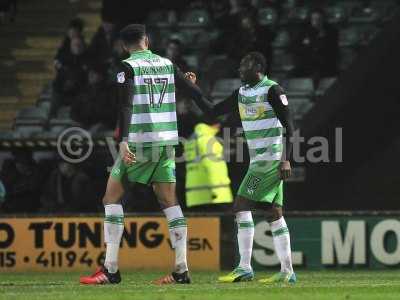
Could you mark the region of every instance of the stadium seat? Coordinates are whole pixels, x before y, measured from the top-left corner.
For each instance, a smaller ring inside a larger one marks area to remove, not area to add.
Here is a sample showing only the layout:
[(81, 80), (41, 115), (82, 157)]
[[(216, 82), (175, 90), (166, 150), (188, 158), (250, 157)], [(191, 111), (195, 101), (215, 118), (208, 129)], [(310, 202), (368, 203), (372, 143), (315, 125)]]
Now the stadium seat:
[(352, 15), (354, 11), (362, 7), (362, 3), (361, 1), (353, 0), (347, 0), (345, 1), (339, 1), (338, 0), (337, 5), (345, 9), (346, 13), (348, 16)]
[(355, 46), (359, 43), (360, 39), (359, 32), (356, 27), (353, 26), (348, 28), (340, 30), (339, 35), (339, 46), (342, 47), (350, 47)]
[(4, 140), (13, 139), (14, 137), (14, 132), (12, 131), (0, 131), (0, 141)]
[(54, 134), (58, 134), (68, 127), (80, 126), (80, 124), (70, 119), (66, 119), (52, 118), (54, 119), (50, 119), (49, 124), (50, 132)]
[(202, 77), (206, 81), (208, 86), (207, 91), (209, 92), (218, 79), (227, 78), (231, 78), (237, 76), (238, 73), (237, 68), (238, 68), (237, 63), (228, 58), (226, 55), (211, 55), (205, 59), (204, 63), (200, 64), (200, 68)]
[(190, 69), (190, 71), (197, 71), (199, 67), (199, 63), (198, 56), (196, 55), (184, 55), (183, 57), (184, 59), (187, 63)]
[(222, 98), (230, 95), (233, 91), (241, 86), (241, 80), (236, 78), (230, 78), (228, 79), (223, 79), (217, 80), (217, 81), (214, 86), (211, 96), (214, 98)]
[(289, 103), (291, 111), (293, 115), (293, 119), (298, 122), (302, 120), (305, 114), (308, 113), (313, 106), (313, 102), (309, 98), (303, 97), (290, 97), (289, 99)]
[(210, 16), (207, 10), (201, 9), (192, 9), (194, 10), (189, 10), (183, 13), (181, 20), (179, 23), (179, 26), (186, 27), (207, 27), (210, 23)]
[(272, 43), (272, 47), (275, 48), (286, 48), (289, 46), (290, 42), (290, 36), (289, 32), (285, 29), (282, 29), (278, 31)]
[(201, 28), (192, 28), (186, 27), (188, 28), (184, 28), (176, 35), (180, 35), (186, 48), (193, 50), (207, 49), (211, 41), (215, 39), (218, 35), (218, 31), (206, 31), (205, 29)]
[(332, 24), (340, 24), (344, 23), (347, 19), (347, 14), (346, 10), (343, 7), (336, 5), (332, 6), (330, 6), (326, 7), (325, 11), (327, 16), (328, 22)]
[(327, 89), (331, 87), (333, 85), (337, 78), (333, 77), (330, 77), (326, 78), (322, 78), (319, 83), (318, 86), (318, 87), (315, 92), (315, 96), (320, 97), (325, 93)]
[(164, 50), (166, 46), (167, 41), (171, 34), (171, 31), (168, 29), (159, 29), (149, 28), (148, 34), (150, 41), (151, 47), (155, 50)]
[(271, 68), (271, 72), (276, 73), (287, 73), (293, 70), (294, 69), (293, 56), (293, 55), (285, 51), (275, 51), (274, 49), (274, 53)]
[(18, 112), (16, 117), (15, 124), (16, 126), (29, 125), (33, 125), (44, 126), (46, 123), (48, 119), (48, 111), (45, 109), (40, 107), (36, 107), (32, 106), (33, 107), (27, 107), (22, 109)]
[(53, 93), (53, 87), (52, 83), (50, 83), (45, 86), (40, 94), (38, 103), (39, 102), (46, 101), (51, 101)]
[(150, 26), (158, 27), (159, 28), (169, 27), (173, 25), (172, 19), (169, 16), (169, 12), (166, 10), (160, 10), (156, 11), (153, 11), (149, 13), (147, 20), (147, 24)]
[(30, 138), (35, 136), (40, 133), (44, 131), (44, 127), (41, 125), (16, 125), (16, 131), (18, 134), (20, 138)]
[(282, 81), (282, 85), (286, 92), (289, 97), (306, 97), (310, 98), (313, 96), (314, 92), (314, 87), (313, 82), (311, 78), (291, 78)]
[(263, 8), (258, 11), (258, 21), (260, 25), (267, 26), (272, 26), (276, 24), (278, 19), (278, 15), (275, 9), (271, 8)]
[(70, 119), (71, 113), (71, 107), (69, 106), (63, 106), (59, 108), (57, 112), (57, 118), (60, 119)]
[(296, 9), (295, 9), (291, 15), (290, 16), (289, 20), (290, 22), (299, 23), (305, 23), (307, 20), (309, 16), (310, 11), (308, 7), (300, 7)]
[(394, 0), (372, 0), (370, 4), (370, 7), (375, 10), (378, 11), (379, 17), (379, 21), (383, 23), (389, 21), (393, 16), (396, 12), (400, 10), (398, 3), (398, 1)]
[(46, 111), (48, 113), (50, 112), (51, 102), (49, 101), (42, 101), (38, 103), (37, 106), (42, 110)]
[(368, 23), (373, 23), (377, 21), (379, 17), (379, 11), (373, 7), (362, 7), (360, 8), (356, 8), (353, 13), (350, 17), (349, 19), (349, 23), (355, 24)]

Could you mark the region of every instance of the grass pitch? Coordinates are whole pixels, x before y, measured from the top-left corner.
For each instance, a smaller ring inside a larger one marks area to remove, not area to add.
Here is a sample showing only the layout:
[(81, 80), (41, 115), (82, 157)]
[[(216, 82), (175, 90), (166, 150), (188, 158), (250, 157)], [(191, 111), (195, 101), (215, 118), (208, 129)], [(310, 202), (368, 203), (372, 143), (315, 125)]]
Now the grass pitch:
[[(247, 300), (260, 299), (266, 300), (279, 299), (294, 299), (298, 300), (323, 299), (386, 299), (400, 299), (400, 270), (390, 271), (297, 271), (298, 283), (294, 286), (265, 286), (255, 281), (246, 283), (220, 284), (216, 283), (216, 279), (221, 273), (196, 272), (192, 274), (193, 285), (155, 286), (149, 283), (154, 279), (166, 273), (154, 272), (123, 272), (123, 282), (119, 285), (95, 286), (83, 286), (78, 283), (79, 274), (75, 273), (30, 273), (12, 274), (0, 273), (0, 299), (27, 299), (54, 300), (63, 299), (84, 300), (91, 299), (95, 300), (112, 299), (118, 300), (129, 299), (139, 300), (143, 299), (160, 300), (185, 300), (205, 300), (212, 299), (225, 300), (243, 299)], [(256, 279), (271, 275), (271, 273), (257, 272)]]

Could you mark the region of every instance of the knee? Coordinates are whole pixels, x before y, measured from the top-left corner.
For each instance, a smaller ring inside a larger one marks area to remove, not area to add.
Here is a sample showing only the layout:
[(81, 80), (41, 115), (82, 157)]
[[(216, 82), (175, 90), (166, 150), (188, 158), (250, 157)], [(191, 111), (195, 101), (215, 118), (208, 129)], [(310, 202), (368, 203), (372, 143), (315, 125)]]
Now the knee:
[(178, 202), (177, 202), (175, 197), (172, 197), (158, 196), (158, 201), (160, 205), (161, 209), (165, 209), (170, 207), (178, 205)]
[(121, 202), (119, 197), (110, 197), (110, 196), (106, 194), (107, 195), (104, 195), (102, 199), (103, 205), (118, 204), (122, 203)]
[(280, 219), (282, 216), (282, 207), (272, 206), (267, 213), (267, 219), (270, 223)]

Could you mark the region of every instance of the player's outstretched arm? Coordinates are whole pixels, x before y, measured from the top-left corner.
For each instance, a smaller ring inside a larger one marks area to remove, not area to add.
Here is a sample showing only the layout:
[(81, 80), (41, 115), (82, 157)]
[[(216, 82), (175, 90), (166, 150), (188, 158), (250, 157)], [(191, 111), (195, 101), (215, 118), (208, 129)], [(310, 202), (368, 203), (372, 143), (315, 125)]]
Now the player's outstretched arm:
[(210, 117), (214, 117), (213, 110), (214, 106), (203, 94), (201, 89), (192, 81), (193, 79), (188, 76), (188, 79), (185, 75), (176, 65), (174, 65), (175, 75), (175, 82), (176, 86), (183, 94), (189, 98), (194, 100), (199, 107), (206, 115)]
[(285, 142), (281, 165), (280, 168), (280, 173), (281, 179), (285, 180), (290, 177), (291, 173), (290, 159), (293, 146), (292, 145), (292, 140), (294, 129), (294, 127), (287, 99), (285, 94), (282, 88), (278, 85), (274, 85), (269, 89), (268, 96), (268, 100), (282, 125), (285, 129)]
[(200, 88), (196, 84), (197, 77), (195, 73), (191, 72), (182, 73), (179, 68), (175, 66), (175, 72), (177, 84), (177, 87), (181, 89), (188, 97), (193, 99), (203, 112), (207, 114), (213, 118), (215, 118), (221, 115), (227, 114), (232, 112), (232, 108), (237, 105), (238, 93), (239, 89), (235, 90), (229, 97), (223, 100), (216, 104), (211, 103), (208, 99), (205, 98)]

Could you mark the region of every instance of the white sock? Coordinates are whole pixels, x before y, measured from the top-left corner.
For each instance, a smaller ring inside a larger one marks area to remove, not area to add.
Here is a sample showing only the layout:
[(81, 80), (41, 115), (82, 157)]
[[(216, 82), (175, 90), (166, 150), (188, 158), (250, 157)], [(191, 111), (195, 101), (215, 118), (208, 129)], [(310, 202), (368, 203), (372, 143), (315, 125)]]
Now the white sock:
[(251, 261), (253, 244), (254, 232), (254, 225), (251, 211), (242, 211), (237, 213), (236, 214), (236, 219), (238, 230), (237, 236), (240, 256), (240, 260), (239, 267), (247, 270), (251, 269)]
[(175, 251), (175, 272), (182, 273), (188, 270), (187, 261), (187, 224), (182, 212), (181, 207), (178, 205), (163, 210), (168, 222), (171, 244)]
[(281, 218), (271, 223), (270, 222), (271, 231), (273, 236), (273, 240), (276, 253), (281, 263), (281, 272), (289, 273), (293, 272), (291, 253), (290, 237), (286, 222), (282, 216)]
[(109, 205), (105, 205), (104, 233), (104, 240), (106, 244), (106, 255), (104, 265), (110, 273), (114, 273), (118, 271), (118, 256), (120, 243), (122, 236), (124, 228), (124, 220), (123, 209), (121, 204), (111, 204)]

